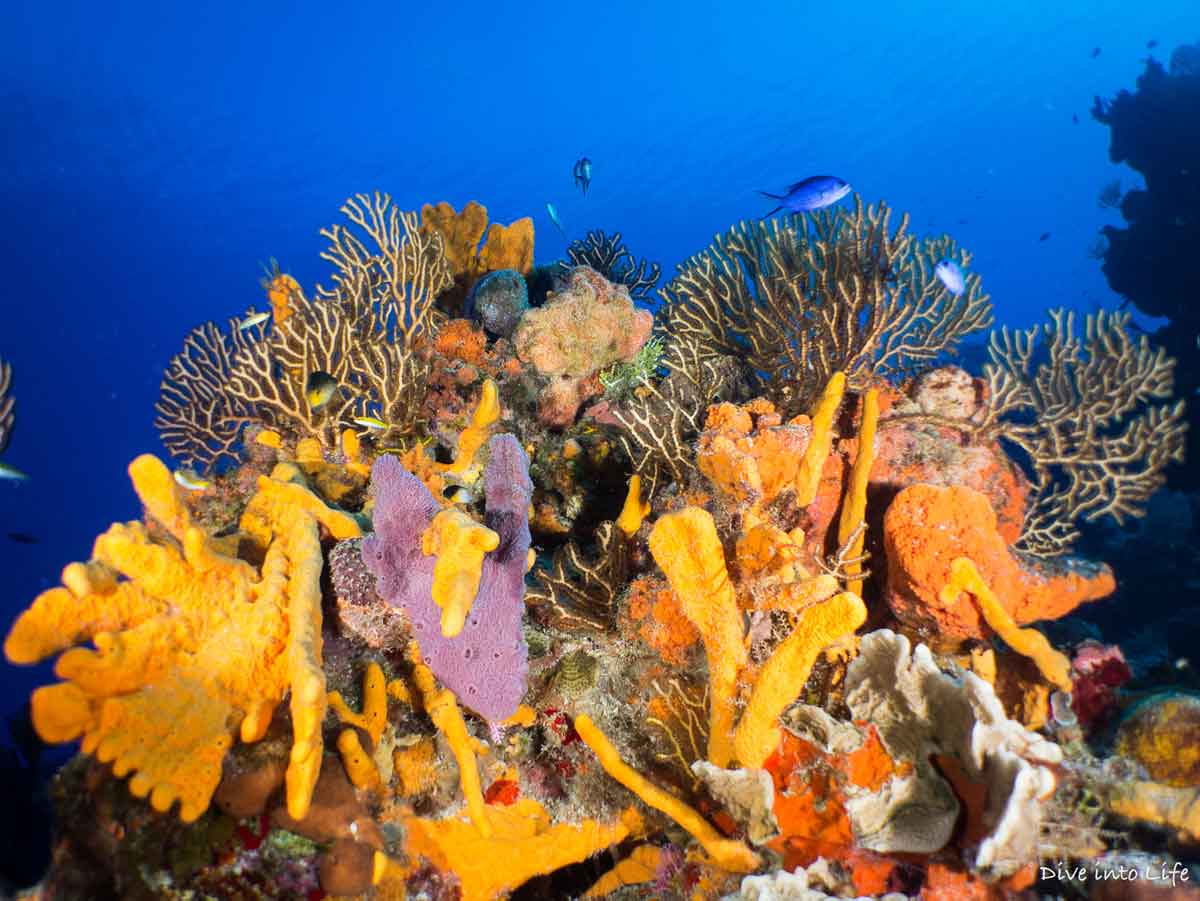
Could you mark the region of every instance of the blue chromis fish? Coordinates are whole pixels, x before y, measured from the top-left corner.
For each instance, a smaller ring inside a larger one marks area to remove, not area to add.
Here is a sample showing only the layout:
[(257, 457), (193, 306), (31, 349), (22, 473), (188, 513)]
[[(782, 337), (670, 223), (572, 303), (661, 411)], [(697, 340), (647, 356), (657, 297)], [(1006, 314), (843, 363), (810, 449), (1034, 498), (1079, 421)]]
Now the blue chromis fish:
[(0, 462), (0, 480), (4, 480), (23, 481), (28, 479), (28, 475), (14, 467), (6, 463)]
[(329, 373), (319, 370), (311, 372), (306, 381), (305, 394), (309, 406), (314, 410), (318, 410), (325, 406), (334, 396), (339, 387), (337, 382)]
[(779, 205), (767, 213), (762, 218), (770, 216), (782, 209), (792, 212), (812, 212), (833, 205), (850, 193), (852, 188), (848, 182), (835, 176), (819, 175), (810, 177), (789, 186), (784, 194), (780, 195), (759, 191), (763, 196), (780, 201)]
[(247, 311), (246, 318), (240, 321), (238, 325), (239, 331), (244, 331), (262, 323), (269, 319), (271, 315), (271, 311), (256, 312), (253, 307)]
[(547, 202), (546, 207), (547, 212), (552, 222), (565, 239), (567, 236), (560, 220), (556, 209), (553, 203)]
[(179, 469), (174, 471), (173, 475), (175, 482), (188, 491), (202, 491), (211, 487), (212, 483), (210, 480), (202, 478), (194, 472), (189, 470)]
[(573, 176), (575, 185), (586, 195), (588, 189), (592, 178), (592, 163), (590, 159), (585, 156), (576, 161), (573, 168)]
[(965, 289), (965, 276), (960, 266), (952, 260), (947, 259), (939, 262), (935, 265), (934, 274), (950, 293), (956, 296), (961, 295)]
[(368, 416), (360, 416), (352, 419), (352, 422), (363, 428), (376, 431), (384, 431), (388, 429), (389, 425), (378, 417)]

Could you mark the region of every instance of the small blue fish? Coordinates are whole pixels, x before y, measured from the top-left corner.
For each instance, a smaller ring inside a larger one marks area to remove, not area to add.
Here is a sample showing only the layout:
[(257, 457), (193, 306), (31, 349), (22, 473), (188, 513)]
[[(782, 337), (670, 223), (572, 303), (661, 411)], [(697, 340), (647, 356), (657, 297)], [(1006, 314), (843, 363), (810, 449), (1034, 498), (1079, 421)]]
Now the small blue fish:
[(833, 205), (851, 192), (852, 186), (844, 180), (835, 176), (819, 175), (810, 177), (789, 186), (784, 196), (759, 191), (763, 196), (780, 201), (779, 205), (767, 213), (762, 218), (770, 216), (783, 208), (793, 212), (811, 212)]
[(582, 157), (574, 164), (573, 171), (574, 184), (586, 195), (592, 176), (592, 163), (590, 159), (586, 157)]
[(959, 296), (965, 291), (965, 276), (960, 266), (952, 260), (946, 259), (936, 264), (934, 271), (937, 278), (952, 295)]
[(555, 206), (551, 203), (547, 201), (546, 208), (547, 212), (552, 222), (566, 240), (566, 233), (560, 220)]

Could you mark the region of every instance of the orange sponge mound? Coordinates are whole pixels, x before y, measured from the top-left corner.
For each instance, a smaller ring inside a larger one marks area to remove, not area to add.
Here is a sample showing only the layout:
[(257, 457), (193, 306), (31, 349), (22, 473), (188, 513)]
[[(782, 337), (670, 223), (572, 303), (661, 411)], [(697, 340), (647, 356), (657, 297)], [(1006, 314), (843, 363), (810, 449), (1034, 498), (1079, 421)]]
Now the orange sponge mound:
[(943, 602), (938, 595), (951, 580), (951, 568), (955, 558), (968, 557), (1017, 625), (1062, 617), (1082, 603), (1107, 596), (1116, 589), (1113, 574), (1107, 566), (1089, 568), (1069, 563), (1034, 563), (1016, 557), (998, 528), (997, 516), (986, 495), (970, 488), (916, 484), (899, 491), (884, 515), (884, 539), (888, 569), (887, 600), (898, 620), (923, 635), (937, 635), (949, 645), (991, 634), (978, 607), (966, 591)]
[[(320, 647), (321, 522), (347, 529), (347, 524), (299, 486), (265, 478), (260, 486), (258, 536), (270, 538), (260, 569), (218, 552), (201, 530), (189, 524), (163, 493), (162, 463), (141, 457), (129, 470), (139, 497), (156, 518), (169, 520), (179, 537), (152, 538), (141, 523), (115, 524), (96, 540), (92, 562), (66, 567), (63, 587), (44, 592), (16, 621), (3, 647), (10, 662), (32, 663), (63, 650), (54, 670), (62, 682), (36, 690), (32, 699), (32, 723), (44, 741), (61, 742), (82, 738), (82, 751), (112, 764), (117, 777), (133, 773), (129, 790), (163, 812), (179, 800), (181, 819), (191, 822), (207, 809), (220, 778), (222, 760), (237, 731), (245, 742), (262, 738), (283, 695), (291, 691), (294, 740), (288, 771), (288, 808), (306, 812), (322, 750), (320, 726), (327, 705)], [(91, 638), (95, 649), (76, 646)]]

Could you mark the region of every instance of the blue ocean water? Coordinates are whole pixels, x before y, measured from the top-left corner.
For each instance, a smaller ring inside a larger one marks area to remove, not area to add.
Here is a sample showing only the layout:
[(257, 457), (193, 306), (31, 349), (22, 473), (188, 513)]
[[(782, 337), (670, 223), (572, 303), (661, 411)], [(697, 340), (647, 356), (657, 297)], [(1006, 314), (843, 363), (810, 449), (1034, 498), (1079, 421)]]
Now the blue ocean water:
[[(1133, 85), (1146, 57), (1200, 37), (1196, 0), (1098, 0), (820, 4), (792, 2), (434, 4), (382, 3), (44, 3), (8, 0), (0, 33), (0, 229), (0, 357), (14, 366), (17, 426), (4, 460), (30, 474), (26, 482), (0, 481), (0, 613), (4, 626), (72, 560), (87, 559), (95, 534), (138, 511), (124, 469), (139, 452), (163, 453), (152, 423), (162, 369), (191, 326), (263, 306), (260, 265), (273, 256), (306, 287), (327, 279), (318, 230), (338, 220), (338, 206), (353, 192), (387, 190), (402, 207), (478, 199), (498, 222), (534, 216), (539, 263), (562, 257), (566, 243), (546, 218), (545, 204), (556, 204), (570, 239), (596, 228), (621, 232), (633, 253), (662, 262), (665, 274), (731, 224), (770, 209), (755, 189), (775, 191), (812, 173), (838, 173), (865, 197), (909, 212), (917, 234), (948, 232), (972, 252), (1000, 324), (1024, 326), (1040, 321), (1049, 306), (1114, 309), (1119, 303), (1088, 251), (1100, 228), (1120, 218), (1095, 202), (1101, 186), (1117, 177), (1131, 187), (1139, 177), (1108, 162), (1108, 131), (1088, 115), (1093, 99)], [(4, 667), (4, 707), (14, 709), (46, 671)], [(572, 186), (571, 164), (583, 154), (594, 160), (594, 181), (586, 197)], [(8, 531), (34, 536), (33, 545), (7, 539)]]
[[(0, 37), (0, 81), (3, 297), (0, 356), (14, 366), (18, 424), (5, 460), (32, 476), (26, 483), (0, 482), (0, 525), (39, 538), (33, 546), (0, 539), (0, 614), (8, 622), (72, 560), (87, 558), (95, 534), (137, 511), (124, 469), (136, 454), (161, 448), (151, 422), (162, 369), (192, 326), (264, 305), (258, 281), (263, 263), (274, 256), (306, 286), (327, 278), (318, 230), (338, 220), (338, 206), (354, 192), (386, 190), (404, 207), (479, 199), (496, 221), (534, 216), (539, 262), (561, 258), (566, 245), (545, 214), (553, 201), (572, 240), (595, 228), (621, 232), (634, 254), (661, 261), (665, 274), (731, 224), (771, 208), (754, 190), (776, 191), (813, 172), (839, 173), (867, 198), (910, 212), (916, 233), (949, 233), (972, 252), (1000, 324), (1031, 325), (1051, 306), (1114, 308), (1119, 302), (1087, 252), (1100, 227), (1119, 218), (1095, 203), (1104, 182), (1138, 178), (1107, 161), (1107, 130), (1087, 115), (1093, 99), (1132, 85), (1154, 39), (1160, 54), (1198, 33), (1200, 16), (1191, 0), (1074, 2), (1042, 3), (812, 3), (524, 4), (499, 12), (491, 3), (457, 6), (453, 15), (435, 4), (362, 3), (345, 12), (317, 3), (205, 5), (9, 3)], [(586, 197), (572, 186), (571, 166), (583, 154), (594, 160), (594, 181)], [(5, 665), (6, 696), (15, 705), (37, 677)]]

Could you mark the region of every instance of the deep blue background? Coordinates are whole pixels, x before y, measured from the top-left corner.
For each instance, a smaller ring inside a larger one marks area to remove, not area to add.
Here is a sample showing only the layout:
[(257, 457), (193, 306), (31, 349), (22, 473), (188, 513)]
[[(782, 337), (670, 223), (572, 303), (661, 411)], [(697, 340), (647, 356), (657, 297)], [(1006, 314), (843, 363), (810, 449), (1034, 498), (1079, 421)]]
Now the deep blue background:
[[(1107, 132), (1087, 115), (1093, 98), (1132, 86), (1152, 38), (1162, 60), (1176, 44), (1200, 38), (1197, 0), (1063, 0), (1059, 2), (655, 3), (358, 3), (345, 12), (328, 3), (41, 3), (7, 0), (0, 29), (0, 274), (0, 356), (13, 364), (19, 424), (4, 460), (31, 474), (23, 485), (0, 481), (0, 630), (72, 560), (88, 558), (93, 538), (112, 521), (139, 515), (124, 469), (138, 452), (162, 452), (151, 424), (161, 371), (193, 324), (263, 306), (259, 265), (273, 255), (308, 288), (324, 275), (318, 229), (338, 220), (337, 207), (352, 192), (386, 189), (405, 207), (478, 199), (502, 222), (532, 213), (542, 262), (561, 256), (565, 244), (545, 215), (545, 202), (554, 201), (572, 238), (594, 227), (622, 231), (634, 254), (660, 260), (666, 272), (735, 221), (770, 208), (754, 189), (776, 190), (811, 173), (841, 174), (866, 196), (911, 212), (916, 231), (949, 231), (974, 254), (1000, 323), (1032, 325), (1050, 305), (1117, 305), (1087, 250), (1101, 225), (1118, 219), (1095, 202), (1105, 181), (1137, 178), (1107, 162)], [(15, 706), (41, 672), (4, 667), (5, 709)], [(571, 163), (585, 153), (595, 161), (593, 189), (585, 199), (571, 185)], [(16, 530), (38, 536), (36, 545), (10, 543), (3, 534)]]

